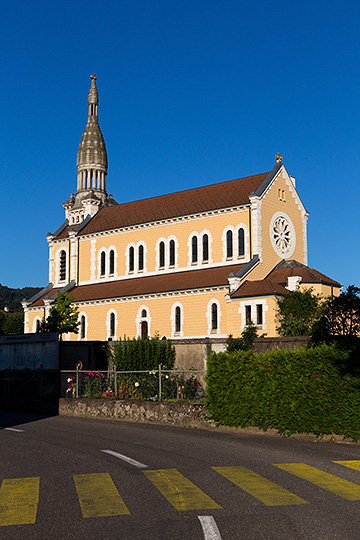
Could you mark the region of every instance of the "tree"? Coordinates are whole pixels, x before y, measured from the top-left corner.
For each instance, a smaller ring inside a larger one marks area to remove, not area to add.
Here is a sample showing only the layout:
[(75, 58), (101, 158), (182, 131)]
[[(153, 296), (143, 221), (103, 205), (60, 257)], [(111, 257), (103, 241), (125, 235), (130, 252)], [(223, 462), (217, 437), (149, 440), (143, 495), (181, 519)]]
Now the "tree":
[(278, 309), (276, 319), (279, 324), (276, 328), (279, 334), (283, 336), (298, 336), (311, 335), (313, 326), (320, 316), (321, 312), (321, 296), (313, 293), (313, 290), (310, 288), (303, 291), (292, 291), (285, 296), (277, 299)]
[(2, 333), (6, 335), (15, 334), (24, 334), (24, 313), (17, 310), (17, 312), (6, 314), (3, 320), (2, 329)]
[(333, 297), (327, 301), (324, 312), (324, 316), (327, 332), (329, 336), (356, 336), (360, 337), (360, 288), (353, 285), (349, 285), (346, 290), (337, 297)]
[(254, 342), (257, 337), (257, 327), (251, 321), (245, 328), (241, 334), (241, 338), (235, 338), (230, 334), (227, 340), (227, 352), (231, 352), (235, 351), (240, 350), (248, 351), (253, 349)]
[(54, 332), (58, 332), (60, 335), (60, 340), (62, 340), (62, 334), (70, 332), (77, 334), (79, 331), (79, 327), (80, 323), (78, 319), (78, 308), (70, 305), (73, 301), (73, 297), (71, 293), (65, 292), (63, 293), (58, 293), (57, 298), (57, 304), (51, 308), (49, 315), (43, 327), (43, 331)]

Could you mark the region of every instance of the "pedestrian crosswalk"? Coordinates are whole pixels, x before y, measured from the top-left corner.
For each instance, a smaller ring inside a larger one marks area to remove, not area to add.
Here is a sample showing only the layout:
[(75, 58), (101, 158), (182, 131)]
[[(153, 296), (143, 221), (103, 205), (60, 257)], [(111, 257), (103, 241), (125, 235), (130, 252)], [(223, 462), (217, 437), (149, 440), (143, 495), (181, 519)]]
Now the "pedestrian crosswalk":
[[(164, 469), (144, 470), (138, 473), (144, 475), (149, 482), (146, 496), (152, 496), (153, 488), (162, 495), (165, 505), (169, 503), (176, 511), (221, 511), (222, 507), (212, 496), (213, 476), (205, 492), (176, 468)], [(126, 494), (120, 493), (109, 473), (73, 474), (74, 489), (78, 502), (78, 510), (83, 518), (92, 518), (131, 515), (131, 510), (122, 499)], [(246, 467), (240, 466), (215, 467), (209, 468), (209, 475), (217, 473), (226, 485), (230, 483), (240, 488), (236, 495), (232, 490), (232, 497), (248, 496), (266, 506), (306, 505), (310, 503), (291, 490), (280, 485)], [(0, 490), (0, 526), (28, 525), (36, 523), (39, 502), (41, 498), (41, 486), (39, 477), (3, 479)], [(339, 468), (339, 477), (304, 463), (284, 463), (271, 465), (316, 487), (348, 501), (360, 501), (360, 473), (356, 483), (341, 478), (342, 466), (360, 472), (360, 459), (350, 461), (333, 461)]]

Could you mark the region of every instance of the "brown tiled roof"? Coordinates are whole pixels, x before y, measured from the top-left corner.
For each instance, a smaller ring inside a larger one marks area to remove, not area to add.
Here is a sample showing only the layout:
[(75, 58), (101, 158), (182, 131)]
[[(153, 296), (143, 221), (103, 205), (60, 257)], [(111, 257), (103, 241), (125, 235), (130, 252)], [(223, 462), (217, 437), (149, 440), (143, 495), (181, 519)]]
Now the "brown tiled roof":
[[(196, 188), (141, 200), (102, 208), (81, 231), (79, 235), (83, 235), (145, 223), (188, 215), (245, 204), (249, 202), (249, 194), (256, 191), (270, 173), (266, 172), (261, 174)], [(67, 227), (56, 238), (62, 238), (67, 237)]]
[(251, 281), (246, 280), (231, 296), (232, 299), (237, 298), (251, 297), (255, 297), (273, 295), (284, 295), (290, 292), (282, 286), (268, 279)]
[(279, 267), (273, 269), (267, 276), (270, 280), (283, 285), (287, 285), (288, 279), (286, 278), (293, 276), (300, 276), (302, 279), (302, 283), (306, 283), (311, 284), (319, 283), (337, 287), (341, 287), (340, 283), (332, 279), (316, 270), (302, 265), (297, 266)]
[[(220, 286), (228, 287), (228, 276), (231, 272), (235, 273), (240, 270), (243, 265), (226, 266), (173, 273), (160, 274), (153, 276), (132, 278), (128, 279), (81, 286), (76, 287), (70, 291), (74, 298), (74, 302), (83, 302), (83, 301), (130, 297), (168, 292), (172, 292), (203, 288), (208, 288)], [(30, 307), (43, 306), (43, 296), (33, 303)], [(55, 288), (46, 294), (50, 297), (60, 290)]]

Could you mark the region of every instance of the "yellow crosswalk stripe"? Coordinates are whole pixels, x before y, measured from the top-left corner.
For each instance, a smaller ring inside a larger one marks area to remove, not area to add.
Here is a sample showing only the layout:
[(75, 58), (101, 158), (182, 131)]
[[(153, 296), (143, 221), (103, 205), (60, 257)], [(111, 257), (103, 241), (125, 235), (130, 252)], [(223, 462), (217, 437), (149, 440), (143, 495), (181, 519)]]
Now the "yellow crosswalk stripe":
[(272, 482), (249, 469), (242, 466), (235, 466), (233, 467), (213, 467), (214, 470), (245, 491), (268, 506), (292, 505), (307, 504), (307, 501)]
[(334, 461), (334, 463), (336, 463), (352, 469), (360, 471), (360, 460), (347, 460), (345, 461)]
[(36, 520), (37, 510), (39, 499), (39, 495), (40, 477), (30, 477), (28, 478), (4, 479), (0, 489), (0, 526), (11, 525), (17, 525), (34, 524)]
[(177, 511), (194, 510), (199, 510), (218, 509), (222, 507), (220, 506), (200, 489), (184, 476), (176, 469), (161, 469), (157, 470), (143, 471), (147, 477), (161, 493), (174, 507)]
[(108, 473), (97, 473), (93, 474), (74, 475), (74, 480), (81, 509), (83, 518), (112, 516), (125, 515), (130, 513), (117, 489)]
[(288, 464), (276, 464), (275, 466), (300, 478), (306, 480), (319, 487), (350, 501), (360, 500), (360, 486), (331, 474), (318, 469), (309, 465), (300, 463)]

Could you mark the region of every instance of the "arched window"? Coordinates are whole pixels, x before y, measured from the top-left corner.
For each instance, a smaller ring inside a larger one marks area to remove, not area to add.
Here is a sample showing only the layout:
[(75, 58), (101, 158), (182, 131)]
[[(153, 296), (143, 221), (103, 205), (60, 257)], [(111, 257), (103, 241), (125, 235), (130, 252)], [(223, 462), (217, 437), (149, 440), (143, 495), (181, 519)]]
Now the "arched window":
[(102, 253), (101, 251), (100, 269), (100, 276), (105, 276), (106, 262), (106, 254), (104, 250)]
[(202, 261), (204, 262), (208, 262), (209, 258), (209, 238), (207, 234), (204, 234), (202, 238)]
[(211, 307), (211, 329), (212, 331), (216, 331), (218, 328), (218, 307), (216, 303), (213, 303)]
[(115, 255), (114, 250), (110, 250), (109, 257), (109, 273), (110, 275), (114, 274), (115, 268)]
[(129, 251), (129, 272), (134, 272), (134, 256), (135, 252), (134, 251), (134, 247), (132, 246), (130, 246)]
[(66, 279), (66, 253), (63, 249), (60, 253), (59, 264), (59, 280), (61, 281), (65, 281)]
[(228, 258), (232, 258), (233, 256), (233, 234), (231, 230), (228, 230), (226, 234), (226, 257)]
[(175, 331), (176, 333), (180, 333), (181, 331), (181, 308), (178, 306), (176, 306), (175, 311)]
[(144, 269), (144, 249), (143, 245), (141, 245), (139, 246), (138, 257), (138, 270), (141, 271)]
[[(142, 319), (140, 328), (141, 330), (141, 338), (145, 339), (148, 338), (148, 324), (147, 320), (143, 320)], [(141, 318), (143, 319), (147, 319), (147, 310), (145, 309), (143, 309), (141, 313)]]
[(164, 241), (161, 241), (159, 247), (159, 266), (160, 268), (164, 268), (165, 264), (165, 245)]
[(84, 315), (82, 315), (80, 319), (80, 339), (85, 339), (86, 333), (86, 319)]
[(113, 313), (110, 313), (110, 337), (114, 337), (115, 335), (115, 313), (111, 312)]
[(245, 254), (245, 240), (244, 229), (242, 228), (241, 227), (238, 231), (238, 255), (239, 257), (243, 257)]
[(169, 266), (175, 266), (175, 241), (172, 239), (169, 244)]
[(192, 263), (196, 263), (198, 260), (198, 240), (196, 236), (194, 235), (192, 238), (191, 245), (192, 243)]

